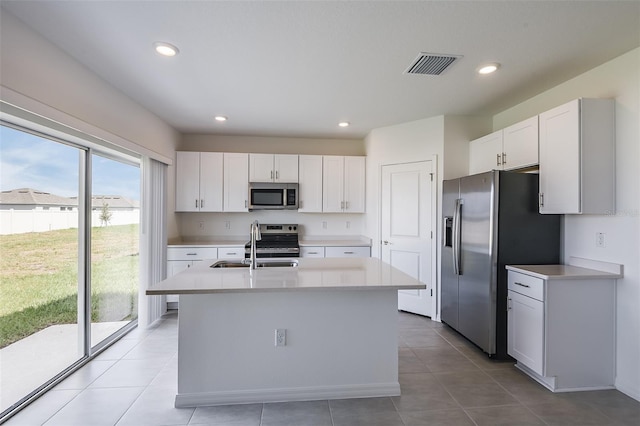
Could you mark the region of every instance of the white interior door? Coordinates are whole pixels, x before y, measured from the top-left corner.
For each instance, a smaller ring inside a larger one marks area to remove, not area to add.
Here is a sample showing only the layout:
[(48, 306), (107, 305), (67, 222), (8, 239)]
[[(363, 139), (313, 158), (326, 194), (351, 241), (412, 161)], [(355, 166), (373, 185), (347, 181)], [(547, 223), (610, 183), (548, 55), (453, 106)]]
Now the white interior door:
[(431, 317), (432, 267), (432, 198), (433, 184), (431, 179), (432, 161), (382, 166), (381, 255), (381, 259), (427, 285), (426, 290), (400, 290), (398, 298), (398, 309)]

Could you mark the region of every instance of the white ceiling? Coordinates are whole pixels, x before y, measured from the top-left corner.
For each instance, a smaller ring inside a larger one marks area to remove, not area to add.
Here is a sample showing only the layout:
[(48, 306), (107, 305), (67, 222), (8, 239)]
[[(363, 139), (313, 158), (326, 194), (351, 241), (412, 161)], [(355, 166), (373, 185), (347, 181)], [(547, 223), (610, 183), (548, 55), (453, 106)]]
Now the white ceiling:
[[(333, 138), (363, 138), (371, 129), (443, 114), (494, 114), (605, 62), (640, 45), (640, 1), (284, 1), (3, 1), (1, 5), (69, 54), (181, 132)], [(440, 76), (408, 75), (403, 73), (420, 52), (460, 55), (464, 56)], [(181, 54), (173, 58), (159, 57), (151, 47), (156, 40), (178, 45)], [(488, 76), (477, 76), (475, 69), (486, 60), (503, 64), (498, 73)], [(230, 117), (223, 125), (212, 119), (217, 113)], [(353, 124), (344, 130), (336, 125), (343, 119)]]

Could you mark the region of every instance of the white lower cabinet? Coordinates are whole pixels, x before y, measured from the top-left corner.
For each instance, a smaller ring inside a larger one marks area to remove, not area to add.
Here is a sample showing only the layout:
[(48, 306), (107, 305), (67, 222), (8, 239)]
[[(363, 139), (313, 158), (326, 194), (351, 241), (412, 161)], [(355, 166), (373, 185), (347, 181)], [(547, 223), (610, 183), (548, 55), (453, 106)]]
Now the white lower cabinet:
[[(168, 247), (167, 252), (167, 278), (168, 278), (193, 266), (194, 262), (198, 262), (207, 259), (214, 259), (218, 258), (218, 248), (216, 247), (188, 246), (182, 246), (178, 247)], [(178, 295), (167, 295), (167, 305), (169, 309), (178, 309)]]
[(325, 247), (325, 257), (371, 257), (371, 251), (370, 247), (366, 246), (347, 247), (341, 246), (332, 246), (328, 247)]
[(521, 363), (527, 366), (538, 374), (543, 375), (544, 333), (544, 302), (521, 294), (509, 289), (508, 294), (508, 353), (515, 358)]
[(314, 247), (308, 247), (304, 246), (306, 247), (300, 247), (300, 257), (305, 258), (324, 258), (325, 256), (325, 247), (318, 246)]
[(217, 247), (218, 254), (217, 259), (243, 259), (245, 256), (245, 248), (243, 244), (242, 246), (226, 247)]
[(615, 377), (615, 289), (617, 276), (604, 272), (564, 265), (534, 265), (530, 266), (508, 266), (508, 354), (516, 359), (518, 368), (552, 391), (557, 392), (583, 390), (613, 389)]

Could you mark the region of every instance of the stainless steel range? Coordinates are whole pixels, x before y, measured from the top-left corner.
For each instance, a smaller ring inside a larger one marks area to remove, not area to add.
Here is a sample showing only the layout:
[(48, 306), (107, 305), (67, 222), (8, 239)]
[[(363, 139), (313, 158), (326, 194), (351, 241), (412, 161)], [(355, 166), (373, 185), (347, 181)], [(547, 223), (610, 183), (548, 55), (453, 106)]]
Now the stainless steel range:
[[(256, 258), (265, 258), (288, 257), (288, 258), (299, 257), (300, 251), (298, 235), (298, 224), (259, 224), (261, 239), (256, 241)], [(250, 258), (251, 244), (249, 241), (245, 246), (245, 258)]]

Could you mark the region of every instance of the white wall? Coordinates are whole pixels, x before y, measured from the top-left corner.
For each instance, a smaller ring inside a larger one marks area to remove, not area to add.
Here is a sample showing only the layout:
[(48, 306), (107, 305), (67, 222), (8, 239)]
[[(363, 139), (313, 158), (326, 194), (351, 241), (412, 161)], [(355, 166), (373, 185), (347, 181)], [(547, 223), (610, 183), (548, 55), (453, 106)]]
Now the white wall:
[[(12, 14), (2, 9), (0, 16), (0, 74), (3, 99), (14, 91), (28, 101), (29, 105), (17, 105), (28, 109), (37, 104), (48, 110), (57, 112), (56, 117), (47, 117), (58, 120), (70, 120), (62, 123), (78, 129), (78, 122), (86, 123), (88, 128), (98, 131), (108, 141), (113, 143), (117, 141), (128, 142), (129, 147), (138, 146), (168, 158), (174, 158), (174, 151), (179, 139), (178, 133), (156, 116), (134, 102), (116, 88), (110, 85), (50, 42), (31, 30)], [(169, 214), (169, 235), (176, 235), (177, 228), (173, 215)], [(170, 169), (169, 204), (173, 206), (173, 173)]]
[(326, 139), (254, 136), (220, 135), (184, 134), (177, 150), (192, 151), (208, 151), (254, 153), (292, 154), (311, 155), (365, 155), (364, 141), (360, 139)]
[(372, 253), (377, 256), (379, 252), (380, 190), (381, 190), (380, 173), (383, 165), (432, 160), (436, 155), (437, 203), (438, 218), (441, 211), (440, 201), (442, 190), (442, 180), (466, 175), (468, 171), (468, 141), (490, 132), (490, 122), (488, 118), (476, 117), (439, 116), (381, 128), (373, 129), (365, 140), (367, 159), (367, 215), (365, 227), (366, 234), (372, 238), (374, 245)]
[[(624, 264), (624, 278), (617, 282), (617, 369), (616, 388), (640, 401), (640, 189), (640, 175), (638, 171), (640, 163), (640, 47), (539, 95), (496, 115), (494, 119), (494, 129), (499, 129), (579, 97), (615, 98), (616, 109), (616, 213), (607, 216), (587, 215), (566, 215), (564, 222), (564, 259), (574, 256)], [(606, 233), (605, 248), (598, 248), (595, 244), (596, 231)]]

